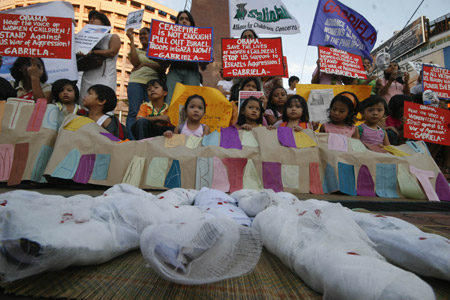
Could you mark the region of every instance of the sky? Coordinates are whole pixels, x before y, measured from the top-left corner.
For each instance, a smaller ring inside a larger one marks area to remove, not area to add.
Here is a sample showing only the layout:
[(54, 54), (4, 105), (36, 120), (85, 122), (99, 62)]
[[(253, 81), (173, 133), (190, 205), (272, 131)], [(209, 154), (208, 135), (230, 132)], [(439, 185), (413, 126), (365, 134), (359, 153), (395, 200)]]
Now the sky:
[[(318, 59), (317, 47), (307, 45), (318, 1), (308, 0), (282, 0), (285, 6), (288, 10), (297, 20), (300, 25), (301, 33), (292, 35), (282, 35), (283, 47), (283, 53), (287, 58), (289, 73), (290, 76), (295, 75), (301, 79), (300, 83), (309, 84)], [(340, 0), (340, 2), (356, 11), (363, 16), (375, 27), (378, 32), (377, 40), (374, 49), (393, 36), (393, 32), (402, 29), (410, 18), (422, 0)], [(431, 21), (444, 15), (450, 12), (450, 0), (425, 0), (422, 4), (411, 20), (412, 22), (422, 15), (426, 17)], [(179, 11), (184, 9), (186, 0), (155, 0), (155, 1), (175, 10)], [(260, 34), (260, 38), (269, 37), (274, 37), (277, 35)], [(287, 86), (287, 79), (284, 84)]]

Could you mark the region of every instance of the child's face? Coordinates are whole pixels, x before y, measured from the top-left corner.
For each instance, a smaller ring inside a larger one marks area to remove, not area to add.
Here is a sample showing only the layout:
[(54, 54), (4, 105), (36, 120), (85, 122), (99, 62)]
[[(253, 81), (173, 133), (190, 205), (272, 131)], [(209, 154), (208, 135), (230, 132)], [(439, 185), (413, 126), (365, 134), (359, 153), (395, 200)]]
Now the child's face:
[(186, 13), (182, 13), (179, 17), (178, 22), (178, 24), (190, 26), (192, 26), (192, 25), (187, 14)]
[(272, 99), (271, 99), (273, 103), (276, 107), (283, 107), (287, 100), (287, 95), (284, 89), (278, 88), (273, 92), (272, 97)]
[(90, 89), (89, 91), (88, 89), (88, 93), (83, 99), (83, 105), (88, 108), (95, 106), (98, 102), (99, 101), (97, 93), (92, 89)]
[(286, 113), (289, 120), (299, 120), (302, 116), (303, 112), (303, 108), (298, 100), (293, 100), (287, 108)]
[(68, 105), (66, 104), (71, 104), (75, 102), (75, 91), (72, 85), (68, 84), (66, 84), (58, 95), (59, 98), (61, 102), (62, 103)]
[(166, 95), (167, 95), (167, 91), (164, 91), (163, 87), (158, 83), (154, 83), (154, 84), (149, 86), (147, 89), (148, 96), (151, 101), (153, 101), (158, 100), (162, 98), (163, 100)]
[(347, 118), (349, 111), (349, 110), (346, 104), (340, 101), (336, 101), (331, 108), (330, 113), (330, 119), (335, 123), (345, 123), (345, 119)]
[(195, 121), (200, 121), (204, 115), (205, 113), (205, 108), (202, 100), (197, 98), (195, 98), (191, 100), (186, 108), (186, 115), (188, 120)]
[(258, 120), (260, 117), (261, 112), (260, 108), (260, 104), (256, 101), (254, 100), (252, 100), (248, 102), (243, 112), (242, 112), (246, 120), (254, 122), (258, 121)]
[(255, 82), (253, 81), (248, 81), (250, 82), (246, 83), (242, 89), (244, 91), (257, 91), (257, 86)]
[(378, 103), (373, 106), (369, 107), (368, 107), (363, 111), (362, 116), (367, 124), (371, 125), (375, 125), (379, 123), (385, 115), (385, 111), (383, 103)]

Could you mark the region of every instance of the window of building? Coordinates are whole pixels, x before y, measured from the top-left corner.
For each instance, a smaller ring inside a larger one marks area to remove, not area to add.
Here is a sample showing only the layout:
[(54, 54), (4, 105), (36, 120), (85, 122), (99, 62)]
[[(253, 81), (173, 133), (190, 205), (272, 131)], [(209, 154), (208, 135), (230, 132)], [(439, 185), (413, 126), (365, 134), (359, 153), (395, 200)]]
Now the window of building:
[(175, 22), (176, 22), (176, 16), (170, 15), (170, 19)]
[(131, 6), (137, 9), (140, 9), (141, 8), (141, 4), (135, 1), (131, 1)]
[(126, 2), (128, 1), (124, 0), (117, 0), (117, 2), (123, 5), (126, 5)]
[(161, 16), (166, 17), (167, 15), (167, 13), (161, 10), (158, 10), (158, 14)]
[(145, 8), (146, 11), (153, 13), (155, 13), (155, 8), (151, 6), (146, 5)]
[(75, 12), (79, 12), (80, 10), (80, 6), (78, 5), (73, 5), (74, 11)]
[(93, 10), (95, 10), (95, 7), (85, 6), (84, 7), (84, 13), (88, 13)]

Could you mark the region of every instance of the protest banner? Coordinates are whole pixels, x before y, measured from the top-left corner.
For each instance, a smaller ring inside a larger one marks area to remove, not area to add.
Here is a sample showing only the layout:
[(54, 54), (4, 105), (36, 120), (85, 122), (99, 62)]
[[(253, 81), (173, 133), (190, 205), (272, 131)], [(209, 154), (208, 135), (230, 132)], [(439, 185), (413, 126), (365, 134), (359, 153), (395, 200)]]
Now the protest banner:
[(310, 35), (308, 45), (316, 46), (323, 45), (332, 45), (336, 48), (365, 57), (371, 58), (370, 53), (374, 46), (377, 38), (377, 33), (374, 27), (360, 14), (336, 0), (319, 0), (316, 13)]
[(56, 58), (71, 59), (72, 50), (72, 20), (68, 18), (50, 17), (35, 15), (5, 14), (0, 14), (0, 55), (7, 56), (25, 57)]
[(430, 65), (422, 64), (423, 72), (422, 78), (423, 86), (423, 90), (431, 90), (437, 93), (439, 98), (450, 99), (450, 69), (441, 68)]
[(293, 34), (300, 33), (300, 26), (295, 17), (290, 14), (281, 0), (249, 0), (244, 3), (239, 0), (229, 0), (229, 13), (230, 35), (231, 37), (236, 36), (240, 37), (242, 32), (248, 29), (253, 29), (256, 33), (277, 34)]
[(283, 78), (289, 78), (289, 73), (287, 61), (287, 57), (285, 56), (283, 56), (283, 60), (284, 74)]
[(325, 73), (330, 74), (340, 75), (353, 78), (363, 79), (367, 79), (367, 75), (362, 62), (361, 56), (349, 53), (343, 50), (332, 48), (320, 46), (318, 48), (319, 53), (320, 67), (320, 71)]
[(127, 17), (125, 29), (125, 33), (130, 28), (136, 29), (140, 29), (142, 25), (142, 22), (144, 13), (144, 9), (142, 9), (140, 10), (134, 11), (129, 13)]
[(404, 101), (404, 115), (407, 119), (404, 125), (404, 136), (406, 138), (444, 145), (450, 146), (450, 111), (445, 109), (438, 108), (427, 105), (420, 105), (415, 103)]
[[(3, 11), (2, 14), (32, 15), (39, 16), (54, 17), (74, 19), (74, 10), (72, 4), (66, 1), (50, 1), (52, 2), (40, 3)], [(76, 65), (76, 57), (74, 54), (75, 47), (74, 42), (72, 42), (69, 49), (72, 54), (70, 59), (50, 58), (52, 59), (43, 58), (44, 63), (48, 76), (47, 83), (52, 83), (56, 80), (62, 78), (66, 78), (70, 80), (78, 80), (78, 71)], [(3, 65), (0, 71), (0, 76), (8, 80), (13, 80), (10, 74), (9, 69), (13, 64), (17, 57), (10, 56), (4, 58)], [(71, 41), (75, 41), (74, 40), (74, 27), (72, 23), (71, 36)]]
[(281, 38), (249, 39), (231, 39), (223, 38), (222, 43), (223, 73), (225, 77), (251, 77), (274, 76), (284, 76), (285, 72), (283, 65), (283, 58)]
[(75, 39), (75, 52), (78, 53), (80, 52), (84, 54), (88, 54), (95, 46), (108, 32), (112, 28), (109, 26), (96, 25), (90, 24), (86, 24), (79, 33), (76, 34)]
[(213, 27), (197, 27), (187, 26), (164, 22), (153, 19), (151, 27), (150, 38), (147, 56), (153, 58), (167, 60), (192, 61), (198, 61), (211, 62), (213, 58), (213, 51), (212, 47), (213, 43)]

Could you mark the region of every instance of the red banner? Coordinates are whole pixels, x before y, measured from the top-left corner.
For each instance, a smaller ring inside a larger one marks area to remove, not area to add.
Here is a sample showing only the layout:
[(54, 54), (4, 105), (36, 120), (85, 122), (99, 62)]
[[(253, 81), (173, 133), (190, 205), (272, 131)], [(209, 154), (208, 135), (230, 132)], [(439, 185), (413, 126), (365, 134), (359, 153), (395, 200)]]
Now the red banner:
[(429, 65), (423, 64), (422, 68), (423, 70), (423, 87), (424, 91), (427, 90), (431, 90), (437, 93), (438, 97), (441, 98), (450, 99), (450, 69), (441, 68)]
[(266, 38), (262, 39), (222, 39), (222, 47), (223, 71), (224, 77), (252, 77), (275, 76), (284, 76), (285, 72), (283, 66), (283, 58), (281, 38)]
[(200, 61), (211, 62), (213, 51), (212, 47), (213, 41), (213, 28), (204, 28), (187, 26), (164, 22), (153, 19), (152, 21), (150, 37), (147, 56), (159, 59), (186, 61)]
[(404, 115), (406, 119), (404, 126), (404, 137), (416, 140), (422, 140), (428, 142), (445, 145), (450, 145), (450, 111), (448, 110), (425, 105), (420, 105), (415, 103), (404, 101)]
[(32, 15), (0, 14), (0, 54), (4, 56), (53, 58), (70, 59), (72, 52), (72, 20), (68, 18), (52, 17)]
[(357, 55), (341, 50), (334, 48), (320, 46), (318, 47), (319, 53), (320, 71), (328, 74), (332, 74), (361, 79), (367, 79), (366, 72), (363, 65), (361, 56)]

